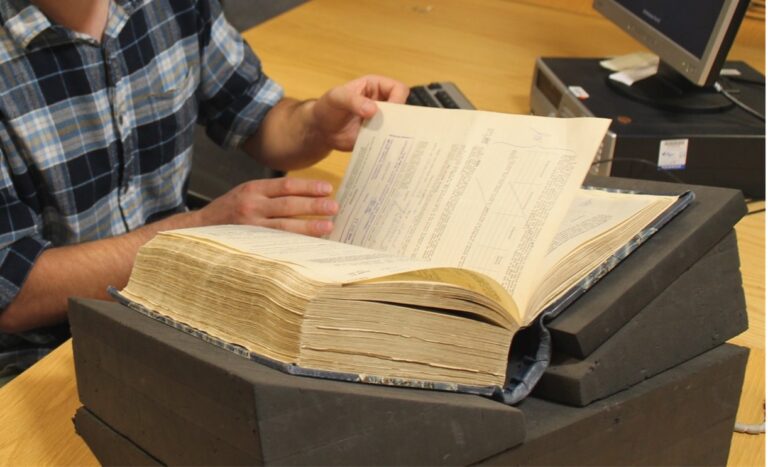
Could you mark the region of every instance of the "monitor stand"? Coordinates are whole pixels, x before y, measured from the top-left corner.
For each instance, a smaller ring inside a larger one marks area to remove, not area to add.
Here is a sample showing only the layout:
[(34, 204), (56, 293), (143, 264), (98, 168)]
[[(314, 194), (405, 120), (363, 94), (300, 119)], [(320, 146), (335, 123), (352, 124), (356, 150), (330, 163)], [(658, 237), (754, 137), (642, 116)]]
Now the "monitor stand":
[(723, 111), (731, 107), (733, 103), (715, 89), (714, 86), (700, 87), (689, 82), (681, 75), (662, 62), (660, 62), (657, 74), (636, 82), (630, 86), (606, 77), (609, 87), (619, 93), (636, 101), (645, 103), (661, 109), (680, 112), (716, 112)]

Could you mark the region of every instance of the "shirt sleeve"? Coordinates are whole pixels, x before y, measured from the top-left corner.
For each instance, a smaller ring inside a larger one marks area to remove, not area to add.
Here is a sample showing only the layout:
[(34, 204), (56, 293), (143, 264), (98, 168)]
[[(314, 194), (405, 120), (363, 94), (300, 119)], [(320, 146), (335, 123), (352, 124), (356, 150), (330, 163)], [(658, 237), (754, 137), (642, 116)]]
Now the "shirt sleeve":
[(241, 146), (248, 137), (257, 131), (262, 120), (268, 111), (283, 97), (283, 88), (264, 74), (259, 60), (239, 33), (226, 20), (217, 0), (199, 0), (200, 23), (199, 38), (201, 46), (201, 62), (200, 85), (198, 89), (200, 106), (198, 122), (206, 127), (207, 134), (216, 143), (225, 148), (233, 148)]
[(31, 189), (30, 193), (34, 193), (34, 185), (28, 171), (18, 175), (11, 176), (12, 172), (4, 154), (0, 150), (0, 310), (5, 309), (16, 297), (40, 253), (50, 246), (50, 242), (44, 240), (40, 234), (41, 230), (41, 220), (34, 210), (18, 196), (15, 184), (29, 184)]

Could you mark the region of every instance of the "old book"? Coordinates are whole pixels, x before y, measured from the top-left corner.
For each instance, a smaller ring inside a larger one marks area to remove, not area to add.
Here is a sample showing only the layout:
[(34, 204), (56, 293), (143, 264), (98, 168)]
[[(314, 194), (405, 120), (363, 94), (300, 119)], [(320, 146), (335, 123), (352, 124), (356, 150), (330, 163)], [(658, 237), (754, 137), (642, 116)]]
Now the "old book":
[(609, 123), (600, 119), (558, 119), (469, 111), (441, 110), (381, 104), (381, 111), (362, 129), (338, 196), (342, 207), (329, 240), (249, 226), (215, 226), (162, 232), (140, 249), (128, 284), (118, 297), (136, 309), (235, 352), (293, 373), (372, 383), (453, 390), (500, 396), (509, 403), (522, 397), (510, 384), (509, 350), (516, 332), (542, 316), (556, 313), (579, 296), (690, 201), (690, 194), (661, 196), (580, 187)]

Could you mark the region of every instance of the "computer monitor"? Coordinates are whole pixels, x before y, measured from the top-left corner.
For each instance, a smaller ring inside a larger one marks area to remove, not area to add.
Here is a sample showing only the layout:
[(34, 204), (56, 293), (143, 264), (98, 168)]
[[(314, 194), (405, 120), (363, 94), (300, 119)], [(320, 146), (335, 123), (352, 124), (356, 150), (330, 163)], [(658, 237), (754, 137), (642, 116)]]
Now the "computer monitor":
[(711, 87), (717, 79), (749, 4), (749, 0), (594, 0), (593, 8), (631, 35), (659, 57), (659, 71), (655, 76), (639, 81), (631, 86), (611, 82), (612, 87), (638, 100), (660, 107), (678, 110), (719, 110), (732, 104)]

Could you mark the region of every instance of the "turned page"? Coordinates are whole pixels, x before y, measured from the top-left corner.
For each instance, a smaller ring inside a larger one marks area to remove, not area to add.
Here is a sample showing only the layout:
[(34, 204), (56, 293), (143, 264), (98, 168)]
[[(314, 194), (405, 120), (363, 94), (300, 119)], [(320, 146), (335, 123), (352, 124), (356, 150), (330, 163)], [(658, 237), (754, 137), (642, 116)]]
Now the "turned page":
[(520, 309), (525, 309), (531, 292), (539, 278), (538, 262), (544, 258), (562, 220), (585, 176), (608, 126), (610, 120), (587, 118), (559, 119), (462, 110), (443, 110), (379, 103), (380, 111), (366, 123), (358, 138), (338, 196), (341, 207), (330, 239), (428, 261), (435, 265), (461, 267), (483, 273), (497, 280), (512, 296)]
[(598, 189), (580, 189), (576, 197), (550, 246), (548, 253), (540, 266), (546, 277), (539, 283), (537, 291), (529, 304), (529, 309), (524, 312), (525, 316), (524, 321), (529, 322), (537, 311), (544, 308), (606, 261), (620, 249), (625, 247), (643, 228), (668, 209), (678, 200), (680, 196), (669, 196), (606, 191)]

